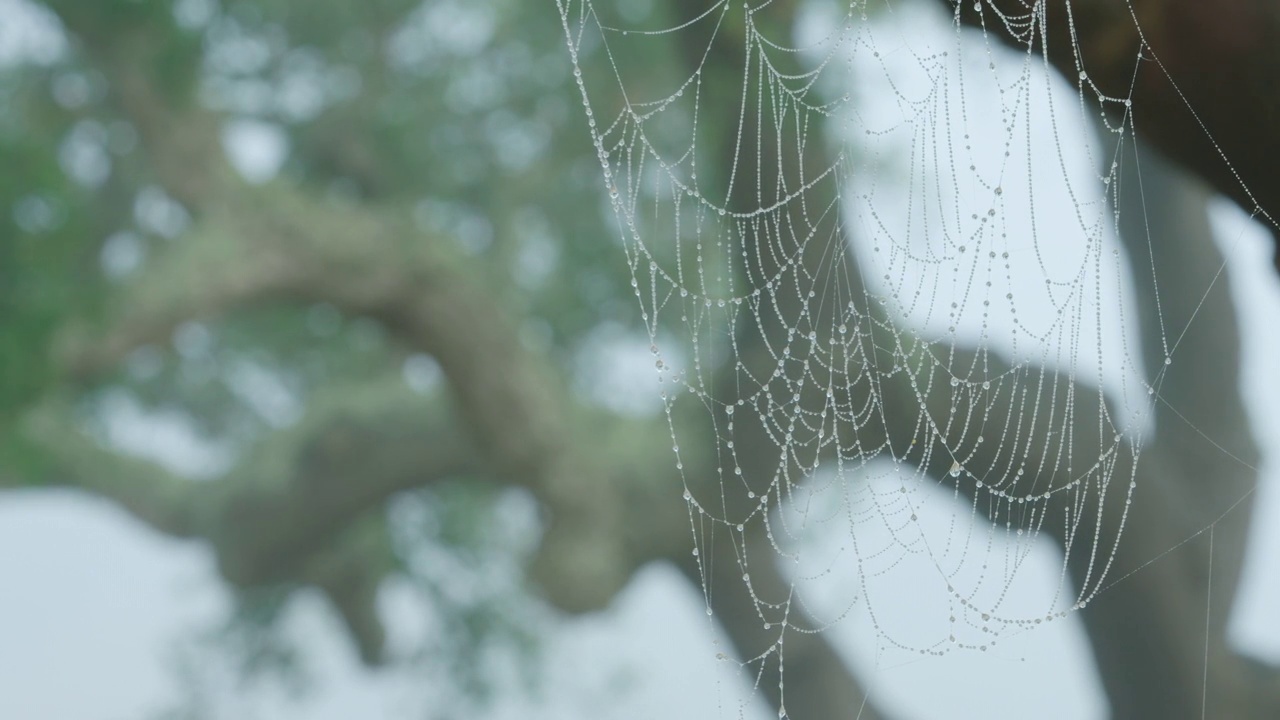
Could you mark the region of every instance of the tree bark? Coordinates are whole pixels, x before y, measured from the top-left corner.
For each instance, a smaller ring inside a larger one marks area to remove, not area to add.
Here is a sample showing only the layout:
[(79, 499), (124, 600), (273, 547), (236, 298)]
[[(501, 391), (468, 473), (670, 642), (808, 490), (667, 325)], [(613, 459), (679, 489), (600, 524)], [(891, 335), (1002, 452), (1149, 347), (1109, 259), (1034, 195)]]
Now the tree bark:
[(1116, 117), (1125, 111), (1123, 99), (1131, 99), (1132, 120), (1139, 136), (1265, 223), (1275, 236), (1280, 218), (1280, 149), (1280, 21), (1280, 5), (1270, 0), (1135, 0), (1126, 3), (1109, 0), (1054, 0), (1032, 3), (1027, 0), (985, 0), (978, 11), (974, 3), (944, 0), (961, 23), (976, 27), (1020, 50), (1042, 51), (1065, 78)]
[[(1083, 618), (1115, 718), (1267, 718), (1280, 716), (1280, 675), (1238, 655), (1228, 644), (1226, 630), (1244, 557), (1259, 457), (1240, 394), (1240, 335), (1229, 283), (1206, 216), (1210, 189), (1161, 156), (1129, 145), (1123, 158), (1118, 190), (1119, 230), (1134, 271), (1139, 306), (1141, 346), (1150, 381), (1156, 388), (1155, 433), (1143, 451), (1128, 526), (1117, 550), (1113, 579), (1084, 611)], [(1084, 571), (1078, 563), (1071, 567), (1077, 577)], [(1103, 527), (1118, 522), (1113, 512)]]

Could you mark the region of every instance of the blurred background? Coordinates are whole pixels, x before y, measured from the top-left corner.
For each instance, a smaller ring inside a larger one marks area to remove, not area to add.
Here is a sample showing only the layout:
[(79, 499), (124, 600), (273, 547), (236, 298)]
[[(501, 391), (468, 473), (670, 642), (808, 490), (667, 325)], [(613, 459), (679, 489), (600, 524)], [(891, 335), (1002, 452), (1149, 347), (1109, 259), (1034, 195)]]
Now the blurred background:
[[(523, 0), (0, 0), (0, 718), (41, 720), (199, 718), (777, 718), (732, 647), (731, 616), (707, 617), (702, 589), (681, 565), (693, 545), (650, 353), (569, 63), (557, 5)], [(874, 639), (838, 630), (825, 633), (835, 681), (854, 676), (887, 718), (1106, 718), (1109, 698), (1091, 653), (1084, 615), (1018, 638), (1000, 654), (886, 662)], [(1214, 642), (1213, 666), (1234, 677), (1237, 653), (1260, 678), (1257, 697), (1280, 697), (1280, 618), (1280, 470), (1265, 452), (1240, 517), (1254, 514), (1245, 545), (1224, 543)], [(1280, 311), (1267, 234), (1226, 200), (1205, 198), (1203, 208), (1225, 257), (1241, 328), (1243, 407), (1258, 448), (1280, 447), (1280, 381), (1272, 371), (1280, 340), (1264, 330)], [(601, 0), (624, 18), (660, 24), (678, 15), (679, 0)], [(1035, 562), (1049, 594), (1062, 560), (1047, 539)], [(654, 72), (679, 74), (680, 56), (653, 45)], [(1189, 638), (1207, 648), (1203, 586)], [(919, 11), (946, 29), (947, 11), (922, 0)], [(1191, 514), (1184, 538), (1219, 517)], [(1156, 540), (1172, 564), (1182, 546)], [(908, 614), (913, 588), (899, 589)]]

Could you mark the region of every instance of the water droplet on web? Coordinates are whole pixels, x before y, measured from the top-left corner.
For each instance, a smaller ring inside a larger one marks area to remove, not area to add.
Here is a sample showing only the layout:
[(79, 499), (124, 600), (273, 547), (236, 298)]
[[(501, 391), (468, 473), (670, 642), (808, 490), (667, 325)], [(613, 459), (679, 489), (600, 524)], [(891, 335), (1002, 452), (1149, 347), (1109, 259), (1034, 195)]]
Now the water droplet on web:
[(958, 461), (953, 461), (953, 463), (948, 474), (952, 477), (959, 477), (962, 471), (962, 467)]

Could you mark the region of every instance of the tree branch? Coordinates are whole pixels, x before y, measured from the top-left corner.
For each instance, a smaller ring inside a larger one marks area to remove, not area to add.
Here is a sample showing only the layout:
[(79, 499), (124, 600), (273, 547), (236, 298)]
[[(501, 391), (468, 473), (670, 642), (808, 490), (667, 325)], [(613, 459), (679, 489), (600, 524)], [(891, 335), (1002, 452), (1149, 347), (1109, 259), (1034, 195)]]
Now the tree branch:
[[(1085, 612), (1085, 621), (1116, 717), (1196, 718), (1202, 701), (1214, 717), (1262, 718), (1280, 714), (1280, 671), (1263, 672), (1228, 645), (1227, 626), (1244, 558), (1259, 456), (1240, 393), (1240, 332), (1223, 259), (1213, 242), (1207, 211), (1211, 190), (1156, 153), (1142, 152), (1142, 145), (1125, 149), (1117, 198), (1121, 236), (1135, 269), (1143, 354), (1157, 390), (1156, 433), (1144, 450), (1128, 528), (1116, 555), (1116, 578), (1124, 582), (1100, 596)], [(1206, 626), (1208, 637), (1187, 628)]]
[(77, 422), (70, 402), (63, 398), (49, 398), (26, 413), (16, 429), (24, 442), (41, 451), (45, 460), (40, 478), (0, 475), (0, 488), (60, 487), (82, 489), (110, 499), (147, 526), (174, 537), (191, 538), (199, 536), (203, 530), (199, 511), (207, 499), (207, 488), (172, 474), (153, 463), (123, 455), (106, 448), (85, 434)]
[(1124, 109), (1119, 100), (1131, 98), (1133, 119), (1138, 135), (1236, 202), (1247, 212), (1262, 218), (1275, 234), (1280, 217), (1280, 135), (1273, 130), (1280, 122), (1280, 6), (1270, 0), (1140, 0), (1131, 4), (1101, 0), (1053, 0), (1035, 3), (1035, 23), (1028, 25), (1033, 5), (1025, 0), (993, 0), (976, 12), (973, 3), (944, 0), (961, 23), (980, 28), (1021, 51), (1034, 44), (1072, 85), (1082, 85), (1091, 101), (1106, 95), (1105, 107), (1115, 115)]

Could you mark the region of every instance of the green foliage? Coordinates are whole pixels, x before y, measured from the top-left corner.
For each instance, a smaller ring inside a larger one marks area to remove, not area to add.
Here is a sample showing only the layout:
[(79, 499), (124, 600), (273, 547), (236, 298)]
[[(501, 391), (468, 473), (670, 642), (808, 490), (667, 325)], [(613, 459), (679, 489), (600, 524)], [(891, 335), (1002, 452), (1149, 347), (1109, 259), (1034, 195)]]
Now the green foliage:
[(455, 681), (455, 702), (481, 711), (497, 691), (489, 664), (495, 655), (515, 656), (529, 692), (536, 688), (540, 647), (537, 628), (542, 619), (512, 582), (518, 573), (510, 572), (522, 562), (534, 539), (528, 535), (532, 518), (522, 517), (528, 499), (518, 494), (502, 494), (475, 483), (459, 482), (405, 496), (393, 513), (395, 550), (416, 590), (434, 609), (437, 629), (411, 660), (434, 673), (444, 672)]
[[(295, 3), (236, 3), (210, 29), (215, 58), (217, 38), (247, 40), (270, 50), (257, 68), (211, 65), (211, 82), (220, 103), (285, 129), (293, 149), (286, 168), (291, 177), (319, 188), (371, 202), (410, 206), (422, 228), (452, 235), (465, 251), (483, 259), (493, 285), (519, 310), (530, 310), (548, 325), (555, 346), (568, 345), (603, 318), (630, 321), (624, 271), (598, 188), (598, 167), (581, 140), (585, 128), (573, 93), (557, 15), (541, 5), (511, 1), (415, 3), (388, 0), (366, 6), (343, 2)], [(248, 101), (245, 90), (257, 83), (276, 89), (273, 102)], [(288, 91), (307, 81), (315, 83), (322, 96), (302, 102)]]
[(8, 170), (0, 175), (0, 304), (0, 434), (13, 429), (6, 421), (50, 388), (53, 378), (50, 358), (54, 328), (65, 316), (90, 314), (99, 293), (95, 243), (91, 240), (96, 224), (96, 199), (65, 174), (59, 164), (59, 150), (76, 118), (52, 101), (51, 86), (58, 77), (43, 68), (17, 68), (0, 71), (0, 88), (7, 101), (0, 117), (0, 164)]

